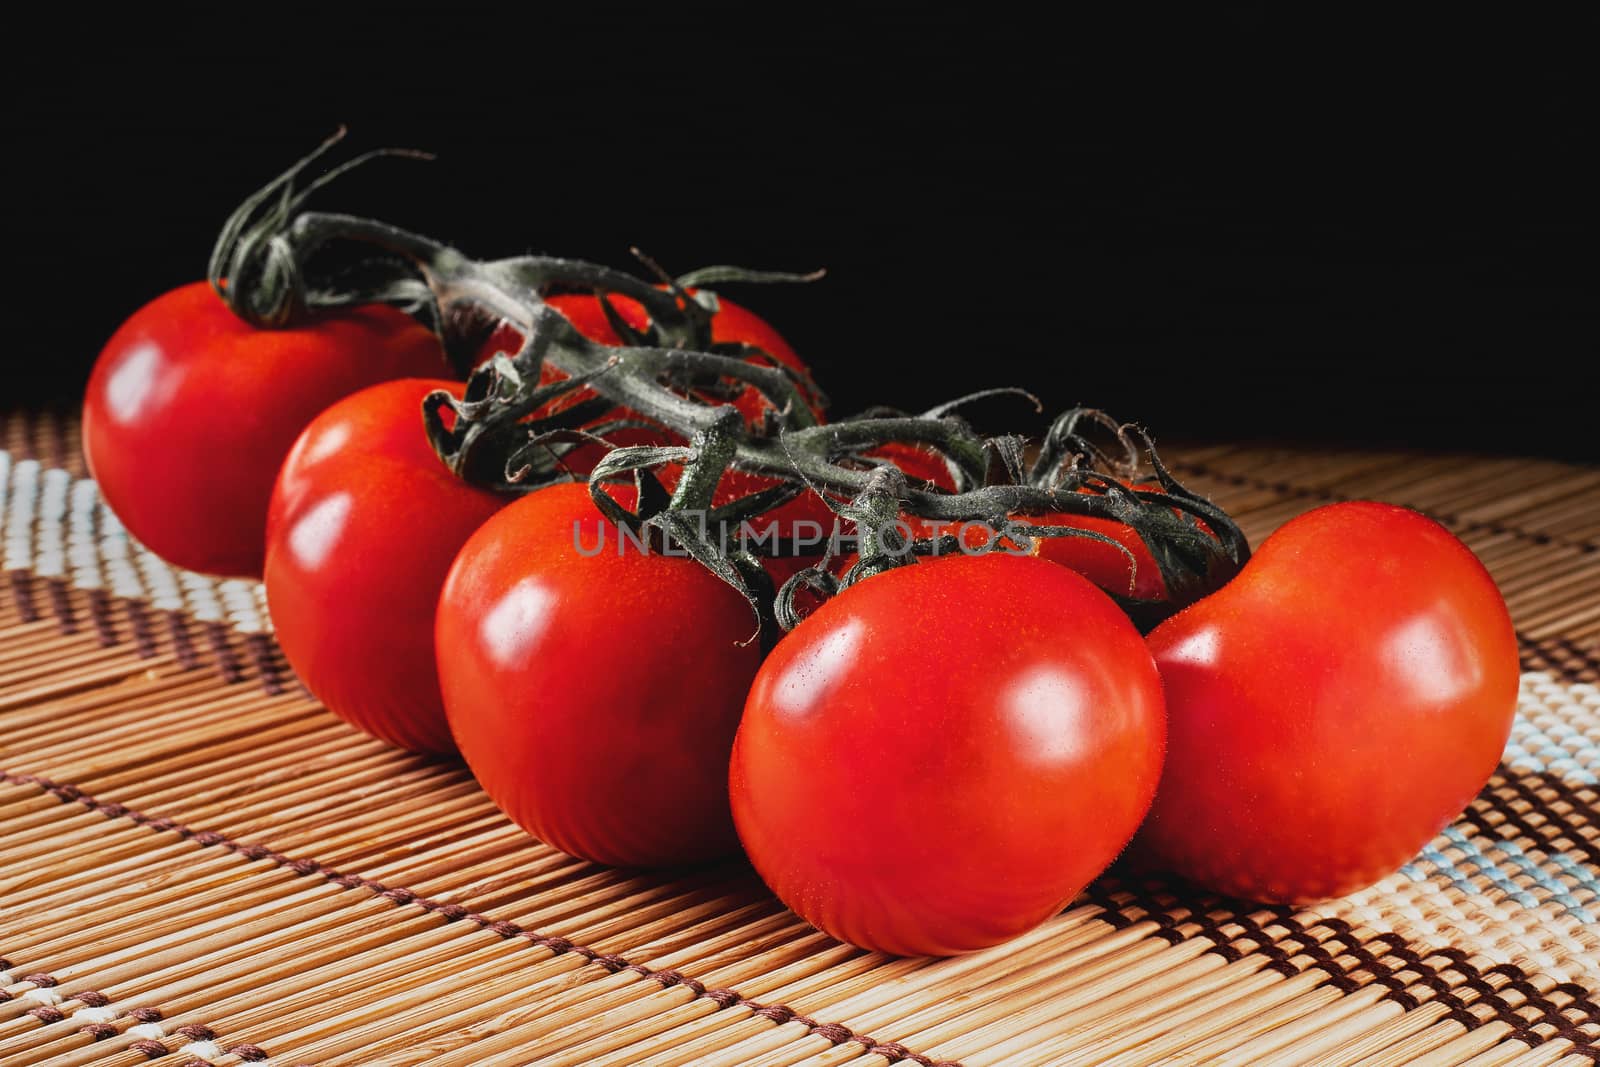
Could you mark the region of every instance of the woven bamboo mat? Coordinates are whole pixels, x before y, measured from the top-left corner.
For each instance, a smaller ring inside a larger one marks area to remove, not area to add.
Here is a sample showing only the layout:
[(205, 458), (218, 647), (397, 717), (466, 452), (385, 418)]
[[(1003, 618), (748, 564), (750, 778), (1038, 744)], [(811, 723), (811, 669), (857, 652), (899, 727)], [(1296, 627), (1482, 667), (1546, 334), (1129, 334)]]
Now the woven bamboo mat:
[(283, 668), (256, 587), (175, 573), (130, 542), (84, 479), (69, 418), (14, 416), (0, 423), (0, 538), (9, 589), (0, 589), (0, 1064), (130, 1065), (164, 1057), (177, 1064), (690, 1065), (1077, 1064), (1558, 1065), (1600, 1062), (1600, 540), (1600, 470), (1534, 461), (1228, 447), (1181, 449), (1180, 475), (1233, 510), (1255, 542), (1287, 518), (1329, 499), (1371, 497), (1417, 505), (1456, 529), (1495, 572), (1517, 619), (1526, 661), (1520, 712), (1501, 770), (1469, 810), (1403, 870), (1363, 893), (1308, 910), (1264, 907), (1152, 882), (1104, 878), (1062, 915), (1018, 941), (956, 960), (891, 960), (836, 944), (785, 912), (742, 864), (645, 875), (582, 864), (535, 843), (498, 816), (458, 764), (406, 756), (363, 738), (320, 709)]

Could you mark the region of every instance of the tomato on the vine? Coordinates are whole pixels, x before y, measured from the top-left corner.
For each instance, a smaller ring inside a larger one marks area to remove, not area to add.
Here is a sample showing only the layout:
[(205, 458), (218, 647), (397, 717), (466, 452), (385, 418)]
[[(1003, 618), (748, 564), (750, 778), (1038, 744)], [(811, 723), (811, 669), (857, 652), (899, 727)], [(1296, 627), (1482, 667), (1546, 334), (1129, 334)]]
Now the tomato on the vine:
[(1065, 536), (1039, 538), (1036, 543), (1036, 553), (1039, 557), (1067, 567), (1084, 576), (1106, 591), (1141, 600), (1166, 600), (1167, 590), (1156, 560), (1143, 540), (1131, 527), (1111, 519), (1061, 513), (1022, 516), (1026, 524), (1066, 526), (1099, 534), (1114, 541), (1116, 545), (1083, 537)]
[(274, 476), (297, 436), (312, 418), (334, 401), (375, 382), (406, 376), (438, 377), (449, 372), (438, 340), (425, 328), (395, 308), (377, 305), (323, 313), (301, 326), (278, 330), (256, 329), (237, 317), (204, 281), (171, 290), (134, 313), (108, 341), (93, 370), (84, 402), (83, 439), (88, 464), (106, 501), (134, 537), (159, 556), (180, 567), (221, 576), (259, 577), (263, 563), (265, 522)]
[[(815, 553), (767, 560), (767, 570), (778, 585), (795, 571), (815, 561), (833, 525), (834, 514), (816, 493), (806, 491), (751, 521), (752, 534), (761, 537), (773, 532), (787, 553), (800, 541), (816, 538)], [(711, 320), (711, 344), (745, 344), (761, 350), (769, 359), (754, 355), (746, 357), (749, 363), (778, 365), (791, 371), (798, 383), (810, 382), (809, 369), (778, 332), (756, 314), (719, 294), (717, 311)], [(588, 339), (608, 346), (625, 343), (607, 317), (599, 298), (590, 294), (553, 294), (545, 299)], [(728, 470), (717, 487), (713, 507), (777, 486), (778, 479), (736, 468)], [(757, 388), (747, 385), (736, 387), (730, 401), (751, 428), (759, 425), (767, 413), (777, 410)], [(612, 445), (682, 444), (682, 439), (664, 429), (629, 427), (606, 434)], [(607, 452), (604, 446), (584, 444), (567, 453), (562, 464), (575, 475), (586, 475)], [(628, 326), (643, 332), (650, 321), (642, 304), (625, 296), (611, 296), (611, 306)], [(497, 352), (515, 351), (522, 341), (516, 329), (502, 323), (481, 349), (485, 359)], [(585, 388), (559, 397), (545, 413), (556, 413), (594, 394)], [(655, 472), (669, 491), (675, 487), (680, 470), (669, 463)], [(802, 384), (800, 391), (815, 417), (822, 417), (822, 405), (813, 390)], [(627, 409), (618, 407), (596, 419), (595, 424), (631, 416)], [(561, 380), (565, 375), (547, 364), (541, 373), (545, 383)]]
[[(1029, 554), (1062, 565), (1080, 574), (1108, 593), (1140, 600), (1165, 601), (1169, 595), (1159, 567), (1148, 545), (1133, 527), (1113, 519), (1061, 511), (1012, 515), (1007, 521), (1020, 527), (1069, 527), (1100, 535), (1112, 542), (1070, 535), (1037, 537), (1026, 553), (1000, 529), (991, 529), (986, 523), (931, 519), (910, 515), (902, 516), (903, 532), (914, 539), (932, 539), (947, 536), (957, 537), (962, 547), (950, 551), (980, 552), (992, 543), (1015, 554)], [(1152, 484), (1129, 484), (1134, 489), (1158, 489)], [(894, 458), (905, 469), (907, 465), (897, 453)], [(923, 470), (934, 470), (925, 460)], [(1199, 529), (1209, 532), (1202, 520)]]
[[(750, 609), (739, 594), (689, 557), (642, 550), (600, 514), (584, 485), (567, 483), (536, 490), (497, 513), (468, 540), (451, 569), (437, 607), (436, 649), (445, 707), (463, 757), (490, 797), (510, 818), (539, 839), (574, 856), (621, 866), (656, 866), (704, 860), (737, 850), (726, 794), (728, 755), (743, 702), (761, 657)], [(627, 493), (617, 489), (619, 503), (630, 504)]]
[(338, 716), (388, 743), (416, 751), (450, 752), (455, 748), (444, 714), (432, 643), (434, 612), (448, 568), (467, 538), (510, 498), (471, 486), (455, 477), (432, 451), (421, 416), (423, 397), (440, 388), (461, 396), (461, 384), (442, 380), (404, 379), (369, 387), (337, 402), (311, 422), (293, 446), (274, 487), (267, 526), (265, 590), (278, 641), (290, 665), (314, 695)]
[(1159, 625), (1148, 639), (1166, 686), (1170, 748), (1158, 795), (1137, 846), (1150, 860), (1205, 886), (1249, 899), (1303, 904), (1360, 889), (1397, 870), (1468, 804), (1496, 768), (1513, 722), (1520, 662), (1513, 626), (1495, 583), (1473, 553), (1443, 527), (1406, 507), (1352, 501), (1314, 509), (1278, 529), (1230, 584)]
[(1115, 859), (1147, 811), (1161, 767), (1164, 730), (1160, 681), (1140, 635), (1111, 599), (1073, 571), (1044, 561), (998, 553), (931, 560), (887, 571), (830, 599), (777, 644), (752, 685), (730, 766), (730, 792), (738, 833), (759, 874), (789, 907), (834, 937), (862, 947), (900, 954), (951, 954), (999, 943), (1045, 921)]
[[(1085, 537), (1048, 537), (1037, 540), (1037, 555), (1075, 570), (1106, 591), (1139, 600), (1168, 601), (1170, 593), (1153, 554), (1138, 532), (1125, 523), (1102, 517), (1053, 512), (1019, 516), (1021, 523), (1040, 526), (1066, 526), (1099, 534), (1113, 541), (1115, 545)], [(1129, 489), (1159, 491), (1159, 484), (1124, 482)], [(1201, 520), (1195, 520), (1200, 531), (1210, 534), (1212, 530)]]

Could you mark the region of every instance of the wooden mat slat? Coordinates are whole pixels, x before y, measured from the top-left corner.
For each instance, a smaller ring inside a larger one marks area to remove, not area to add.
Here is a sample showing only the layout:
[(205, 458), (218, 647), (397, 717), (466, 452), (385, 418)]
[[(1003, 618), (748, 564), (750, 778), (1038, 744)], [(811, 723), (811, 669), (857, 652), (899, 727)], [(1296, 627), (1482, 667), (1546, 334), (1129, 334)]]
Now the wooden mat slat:
[[(1016, 942), (955, 960), (890, 960), (834, 943), (785, 911), (742, 864), (643, 874), (584, 865), (530, 840), (493, 810), (459, 765), (395, 753), (332, 720), (286, 674), (274, 645), (256, 626), (249, 591), (193, 584), (183, 608), (161, 608), (76, 581), (14, 572), (0, 608), (0, 1042), (0, 1063), (133, 1064), (157, 1055), (208, 1063), (610, 1065), (1170, 1063), (1477, 1064), (1599, 1062), (1600, 910), (1600, 690), (1599, 471), (1544, 462), (1214, 445), (1185, 450), (1178, 473), (1237, 512), (1254, 539), (1309, 507), (1346, 496), (1377, 496), (1432, 509), (1474, 546), (1508, 592), (1531, 672), (1507, 764), (1466, 814), (1407, 870), (1371, 890), (1300, 913), (1227, 901), (1123, 874), (1102, 880), (1075, 907)], [(5, 448), (80, 468), (67, 419), (0, 420)], [(235, 616), (204, 607), (232, 594)]]

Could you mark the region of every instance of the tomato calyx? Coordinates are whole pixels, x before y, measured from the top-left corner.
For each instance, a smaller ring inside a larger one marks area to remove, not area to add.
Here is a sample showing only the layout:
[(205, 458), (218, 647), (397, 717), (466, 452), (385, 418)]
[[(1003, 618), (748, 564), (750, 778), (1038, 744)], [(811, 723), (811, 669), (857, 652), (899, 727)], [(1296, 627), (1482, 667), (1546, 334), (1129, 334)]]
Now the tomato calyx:
[[(559, 401), (584, 389), (609, 367), (543, 384), (536, 377), (529, 383), (507, 357), (496, 355), (493, 360), (493, 375), (472, 374), (460, 400), (444, 390), (433, 392), (423, 401), (422, 417), (430, 443), (445, 465), (457, 476), (475, 485), (504, 490), (522, 487), (525, 491), (572, 477), (562, 464), (562, 442), (575, 446), (586, 441), (603, 440), (600, 427), (583, 429), (611, 409), (607, 399), (597, 396), (562, 405)], [(524, 421), (540, 411), (537, 434), (528, 435)]]
[(294, 183), (304, 170), (342, 141), (346, 132), (342, 125), (332, 136), (246, 200), (228, 218), (213, 247), (206, 276), (213, 289), (241, 319), (260, 329), (288, 327), (316, 311), (374, 303), (394, 304), (414, 313), (432, 308), (430, 289), (406, 261), (423, 249), (422, 240), (388, 224), (369, 223), (369, 244), (392, 245), (391, 255), (368, 257), (360, 270), (349, 272), (337, 286), (308, 286), (304, 263), (339, 232), (337, 227), (319, 225), (319, 217), (303, 211), (309, 196), (348, 171), (378, 158), (433, 159), (429, 152), (388, 148), (369, 151), (333, 168), (297, 191)]
[[(1031, 484), (1052, 490), (1077, 481), (1090, 482), (1109, 499), (1110, 515), (1134, 531), (1154, 558), (1169, 600), (1181, 607), (1220, 589), (1251, 557), (1247, 539), (1223, 509), (1182, 485), (1164, 464), (1147, 430), (1132, 424), (1120, 424), (1102, 412), (1080, 409), (1060, 416), (1047, 431), (1028, 477)], [(1140, 605), (1155, 622), (1172, 613), (1145, 602)], [(1109, 435), (1116, 450), (1109, 451), (1091, 434), (1097, 429)], [(1081, 473), (1086, 463), (1109, 476), (1085, 479)], [(1133, 481), (1147, 464), (1150, 472), (1143, 483)]]

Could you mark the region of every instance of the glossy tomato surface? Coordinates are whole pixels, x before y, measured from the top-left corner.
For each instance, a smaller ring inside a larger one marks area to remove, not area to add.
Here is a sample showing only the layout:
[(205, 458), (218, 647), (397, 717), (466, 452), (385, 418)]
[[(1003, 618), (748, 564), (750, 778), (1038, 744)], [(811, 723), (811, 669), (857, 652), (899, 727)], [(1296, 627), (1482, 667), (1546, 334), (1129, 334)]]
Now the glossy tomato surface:
[(284, 330), (257, 330), (235, 316), (205, 282), (173, 289), (133, 314), (108, 341), (93, 370), (84, 403), (83, 436), (88, 464), (108, 504), (134, 537), (171, 564), (213, 575), (259, 577), (263, 567), (265, 519), (274, 479), (293, 442), (311, 419), (334, 401), (375, 382), (406, 376), (438, 377), (449, 372), (440, 345), (429, 331), (396, 309), (376, 305), (330, 313), (306, 325)]
[(894, 953), (947, 955), (995, 944), (1034, 927), (1058, 911), (1117, 856), (1146, 812), (1160, 772), (1164, 727), (1159, 676), (1139, 634), (1113, 602), (1081, 576), (1044, 560), (993, 553), (940, 559), (895, 569), (860, 583), (823, 605), (778, 644), (755, 679), (733, 751), (729, 788), (740, 838), (757, 870), (788, 907), (833, 936), (861, 947)]
[(657, 866), (702, 860), (736, 851), (726, 789), (728, 757), (743, 701), (760, 659), (752, 614), (741, 596), (691, 559), (628, 547), (619, 554), (616, 528), (602, 518), (583, 485), (561, 484), (533, 492), (499, 512), (466, 543), (450, 572), (439, 603), (436, 646), (447, 715), (464, 758), (495, 804), (530, 834), (572, 855), (619, 866)]
[(1355, 501), (1318, 508), (1282, 526), (1227, 586), (1158, 626), (1148, 638), (1165, 683), (1169, 716), (1169, 756), (1157, 799), (1139, 842), (1140, 851), (1167, 868), (1218, 891), (1264, 901), (1303, 903), (1347, 893), (1373, 883), (1400, 867), (1467, 805), (1495, 769), (1509, 734), (1518, 690), (1518, 652), (1511, 620), (1491, 577), (1470, 551), (1440, 525), (1408, 508)]
[(461, 384), (442, 380), (404, 379), (373, 386), (344, 398), (313, 420), (294, 445), (276, 481), (267, 524), (266, 592), (277, 638), (289, 663), (313, 694), (342, 719), (387, 742), (413, 751), (450, 752), (455, 747), (445, 718), (433, 651), (434, 612), (447, 571), (466, 539), (510, 498), (467, 485), (452, 475), (430, 448), (421, 416), (423, 398), (437, 388), (461, 394)]

